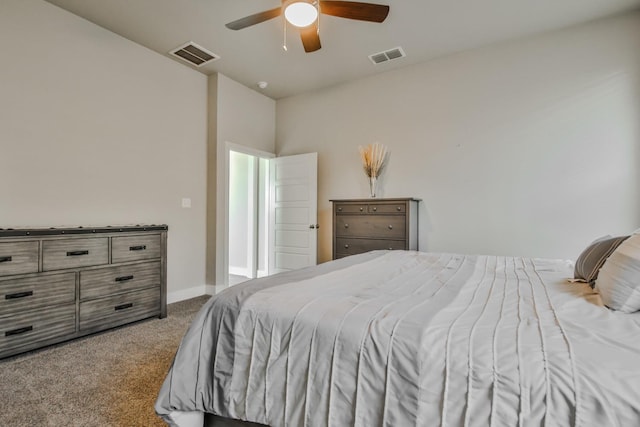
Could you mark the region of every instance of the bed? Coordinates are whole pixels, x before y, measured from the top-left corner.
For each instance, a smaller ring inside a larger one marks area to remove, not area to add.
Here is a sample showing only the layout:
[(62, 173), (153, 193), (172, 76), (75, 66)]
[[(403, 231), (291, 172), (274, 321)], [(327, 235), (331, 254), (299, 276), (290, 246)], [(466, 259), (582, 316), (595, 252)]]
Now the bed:
[(211, 298), (202, 308), (185, 335), (157, 399), (156, 411), (169, 425), (183, 427), (207, 424), (214, 413), (217, 421), (235, 419), (273, 426), (640, 426), (640, 313), (619, 313), (605, 308), (598, 294), (588, 284), (568, 282), (574, 269), (570, 261), (508, 257), (426, 253), (411, 251), (375, 251), (236, 285)]

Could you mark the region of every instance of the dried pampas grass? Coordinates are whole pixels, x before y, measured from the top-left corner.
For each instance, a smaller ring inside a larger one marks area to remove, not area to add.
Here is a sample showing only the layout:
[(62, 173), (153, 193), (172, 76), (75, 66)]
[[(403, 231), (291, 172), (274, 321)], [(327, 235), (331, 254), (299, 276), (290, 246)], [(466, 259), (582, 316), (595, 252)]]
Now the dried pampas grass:
[(364, 170), (367, 176), (370, 177), (377, 178), (383, 169), (385, 160), (386, 160), (387, 150), (385, 146), (379, 143), (371, 144), (364, 147), (363, 146), (359, 146), (360, 155), (362, 160)]

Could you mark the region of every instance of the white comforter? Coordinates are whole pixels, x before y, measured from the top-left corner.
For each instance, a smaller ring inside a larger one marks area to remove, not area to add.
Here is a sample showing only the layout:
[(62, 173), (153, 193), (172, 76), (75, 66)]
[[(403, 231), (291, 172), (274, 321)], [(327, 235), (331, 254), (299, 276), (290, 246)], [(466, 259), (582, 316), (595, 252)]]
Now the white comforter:
[(640, 426), (640, 314), (622, 314), (609, 311), (587, 284), (566, 282), (572, 271), (569, 262), (549, 260), (394, 251), (381, 251), (351, 257), (309, 269), (240, 284), (212, 298), (203, 308), (185, 336), (156, 403), (156, 410), (170, 424), (190, 412), (205, 412), (276, 426)]

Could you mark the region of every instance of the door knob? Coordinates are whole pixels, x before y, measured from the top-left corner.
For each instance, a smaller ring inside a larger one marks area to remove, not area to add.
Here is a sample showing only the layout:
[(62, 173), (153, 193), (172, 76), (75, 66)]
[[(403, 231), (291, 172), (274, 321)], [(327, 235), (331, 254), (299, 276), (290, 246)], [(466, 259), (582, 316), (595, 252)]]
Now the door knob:
[(314, 224), (312, 224), (308, 227), (311, 229), (315, 229), (316, 228)]

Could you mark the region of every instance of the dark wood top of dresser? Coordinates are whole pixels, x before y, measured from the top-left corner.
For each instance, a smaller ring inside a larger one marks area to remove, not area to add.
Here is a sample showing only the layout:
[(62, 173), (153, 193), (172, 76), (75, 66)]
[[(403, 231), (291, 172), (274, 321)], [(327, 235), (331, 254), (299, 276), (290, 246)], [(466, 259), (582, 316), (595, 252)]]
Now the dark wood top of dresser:
[(65, 227), (59, 228), (55, 227), (47, 228), (0, 228), (0, 237), (33, 236), (89, 234), (147, 231), (165, 231), (169, 229), (167, 224), (157, 225), (153, 224), (151, 225), (108, 226), (100, 227)]
[(410, 201), (420, 201), (423, 199), (412, 198), (411, 196), (406, 198), (374, 198), (352, 199), (330, 199), (329, 202), (349, 202), (364, 203), (387, 202)]

